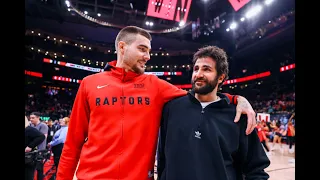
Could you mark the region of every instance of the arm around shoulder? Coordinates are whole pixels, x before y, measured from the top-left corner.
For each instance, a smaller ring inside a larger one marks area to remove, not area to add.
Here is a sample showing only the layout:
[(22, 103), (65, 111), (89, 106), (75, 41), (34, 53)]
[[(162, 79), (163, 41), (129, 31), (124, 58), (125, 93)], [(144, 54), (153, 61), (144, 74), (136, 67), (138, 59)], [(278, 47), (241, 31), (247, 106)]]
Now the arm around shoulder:
[(183, 96), (187, 94), (187, 91), (181, 89), (175, 86), (164, 80), (160, 79), (156, 77), (154, 77), (158, 79), (156, 79), (159, 90), (159, 93), (161, 97), (162, 98), (164, 103), (165, 103), (173, 99)]

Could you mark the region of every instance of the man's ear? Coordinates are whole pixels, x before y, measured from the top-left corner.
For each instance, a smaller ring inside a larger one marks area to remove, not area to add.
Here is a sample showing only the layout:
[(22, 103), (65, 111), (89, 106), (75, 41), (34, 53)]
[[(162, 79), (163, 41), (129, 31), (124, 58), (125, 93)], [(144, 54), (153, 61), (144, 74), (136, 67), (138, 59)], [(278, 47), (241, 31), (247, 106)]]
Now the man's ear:
[(123, 41), (119, 41), (118, 44), (118, 49), (117, 50), (120, 54), (124, 54), (125, 49), (126, 47), (126, 43)]
[(224, 75), (226, 74), (223, 74), (219, 76), (218, 80), (218, 84), (222, 83), (226, 76)]

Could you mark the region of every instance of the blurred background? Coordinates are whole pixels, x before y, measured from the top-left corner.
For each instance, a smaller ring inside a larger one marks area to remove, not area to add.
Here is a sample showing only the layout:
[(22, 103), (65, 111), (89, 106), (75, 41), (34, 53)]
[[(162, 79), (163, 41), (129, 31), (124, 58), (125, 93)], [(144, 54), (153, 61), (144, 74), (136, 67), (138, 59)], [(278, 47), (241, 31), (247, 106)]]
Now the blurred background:
[[(116, 54), (114, 44), (115, 38), (120, 29), (129, 25), (139, 26), (149, 31), (153, 37), (151, 59), (146, 65), (146, 73), (151, 73), (183, 89), (191, 90), (192, 56), (200, 47), (207, 45), (215, 45), (225, 49), (229, 57), (230, 77), (218, 91), (241, 95), (249, 100), (257, 114), (257, 120), (264, 122), (263, 126), (269, 128), (266, 132), (271, 150), (269, 156), (271, 163), (267, 170), (271, 176), (270, 180), (294, 180), (294, 150), (289, 148), (286, 134), (279, 140), (274, 140), (276, 127), (286, 130), (290, 118), (294, 114), (295, 108), (295, 0), (289, 0), (119, 0), (25, 0), (25, 87), (25, 111), (28, 118), (30, 113), (36, 111), (41, 112), (41, 121), (47, 124), (50, 119), (58, 126), (61, 119), (70, 115), (74, 99), (80, 82), (85, 76), (102, 71), (107, 62), (116, 60)], [(49, 159), (44, 168), (45, 178), (50, 179), (54, 173), (54, 168)], [(294, 123), (294, 116), (290, 121)]]

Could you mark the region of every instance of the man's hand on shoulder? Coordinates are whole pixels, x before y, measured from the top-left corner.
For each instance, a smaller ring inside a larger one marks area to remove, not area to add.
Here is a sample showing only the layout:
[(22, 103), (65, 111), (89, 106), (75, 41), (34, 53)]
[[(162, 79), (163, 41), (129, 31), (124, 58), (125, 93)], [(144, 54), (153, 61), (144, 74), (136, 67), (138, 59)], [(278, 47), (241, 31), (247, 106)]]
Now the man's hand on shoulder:
[(251, 133), (254, 129), (256, 125), (256, 114), (251, 105), (247, 99), (241, 96), (238, 96), (237, 99), (237, 103), (238, 101), (236, 108), (236, 116), (234, 122), (238, 122), (240, 119), (241, 114), (247, 114), (247, 120), (248, 120), (246, 132), (247, 135)]

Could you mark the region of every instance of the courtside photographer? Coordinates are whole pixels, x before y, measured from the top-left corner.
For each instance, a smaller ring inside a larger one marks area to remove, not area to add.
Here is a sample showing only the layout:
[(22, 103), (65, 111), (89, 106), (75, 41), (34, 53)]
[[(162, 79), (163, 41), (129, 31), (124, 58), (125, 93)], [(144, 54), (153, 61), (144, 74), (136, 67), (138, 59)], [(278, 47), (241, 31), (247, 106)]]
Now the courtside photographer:
[(36, 147), (37, 146), (42, 143), (45, 138), (45, 135), (36, 129), (30, 126), (29, 127), (29, 122), (26, 116), (25, 117), (25, 180), (33, 180), (34, 178), (34, 173), (36, 166), (35, 157), (36, 159), (36, 153), (33, 153)]

